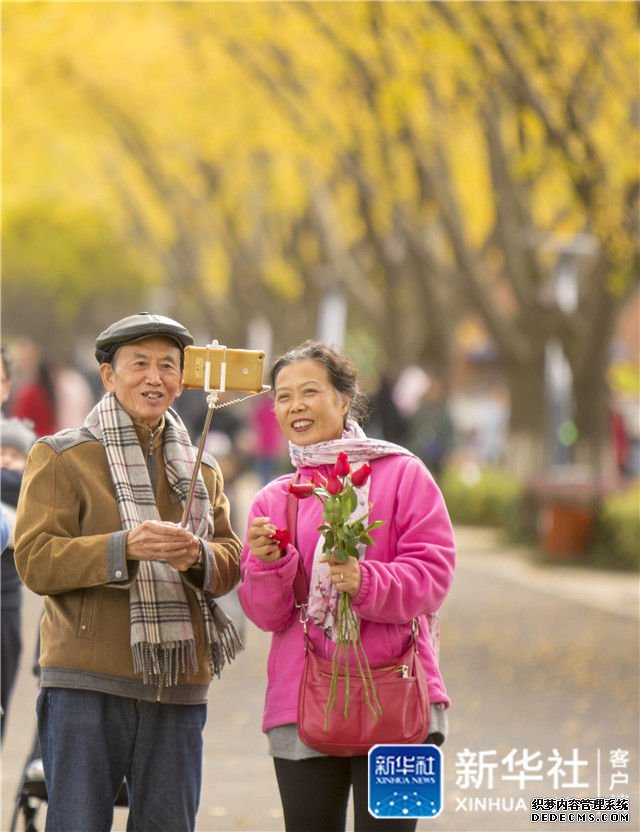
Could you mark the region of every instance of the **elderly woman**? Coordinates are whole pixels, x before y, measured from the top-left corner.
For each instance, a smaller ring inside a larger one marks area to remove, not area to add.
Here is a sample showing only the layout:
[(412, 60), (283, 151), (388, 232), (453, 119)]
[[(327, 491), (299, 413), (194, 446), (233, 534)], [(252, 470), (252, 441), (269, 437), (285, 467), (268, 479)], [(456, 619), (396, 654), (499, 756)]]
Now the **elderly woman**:
[(339, 592), (347, 593), (360, 623), (361, 644), (372, 667), (403, 653), (410, 642), (412, 618), (421, 620), (419, 654), (427, 676), (432, 718), (428, 742), (443, 742), (444, 714), (449, 704), (426, 619), (440, 608), (453, 578), (455, 547), (450, 520), (440, 491), (423, 463), (401, 446), (366, 437), (357, 421), (365, 412), (365, 398), (359, 391), (355, 366), (341, 354), (319, 342), (308, 341), (277, 359), (271, 373), (275, 415), (289, 444), (291, 459), (301, 482), (328, 476), (340, 452), (346, 453), (352, 465), (370, 464), (368, 501), (372, 508), (368, 522), (383, 521), (371, 534), (376, 545), (367, 547), (365, 557), (335, 564), (323, 558), (318, 528), (322, 522), (322, 507), (317, 499), (299, 501), (295, 540), (282, 549), (274, 534), (287, 526), (287, 503), (292, 474), (279, 477), (259, 491), (252, 505), (242, 557), (240, 599), (247, 616), (260, 628), (273, 633), (268, 665), (268, 680), (263, 722), (274, 764), (288, 832), (295, 830), (331, 832), (345, 829), (348, 795), (353, 787), (355, 830), (414, 830), (415, 819), (374, 819), (367, 811), (367, 756), (326, 756), (304, 745), (297, 732), (297, 699), (304, 658), (303, 627), (295, 605), (294, 582), (301, 559), (309, 588), (309, 636), (315, 652), (330, 659), (336, 646), (331, 633)]

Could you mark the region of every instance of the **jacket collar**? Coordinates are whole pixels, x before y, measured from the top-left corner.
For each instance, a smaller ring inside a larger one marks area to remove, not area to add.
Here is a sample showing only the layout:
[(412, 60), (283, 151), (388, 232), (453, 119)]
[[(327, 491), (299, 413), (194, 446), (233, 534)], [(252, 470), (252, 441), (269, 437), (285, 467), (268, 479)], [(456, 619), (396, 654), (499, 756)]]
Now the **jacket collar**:
[(147, 425), (133, 422), (140, 444), (144, 447), (148, 447), (150, 441), (152, 442), (152, 446), (155, 450), (162, 442), (162, 437), (166, 422), (164, 414), (159, 424), (153, 431)]

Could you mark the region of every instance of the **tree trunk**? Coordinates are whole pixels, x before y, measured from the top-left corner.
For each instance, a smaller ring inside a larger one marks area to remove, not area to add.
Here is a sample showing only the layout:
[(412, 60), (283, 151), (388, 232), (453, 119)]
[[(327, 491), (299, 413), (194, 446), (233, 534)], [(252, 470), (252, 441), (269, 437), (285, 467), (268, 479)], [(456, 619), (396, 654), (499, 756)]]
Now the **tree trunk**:
[[(608, 349), (613, 340), (617, 321), (626, 296), (614, 296), (607, 288), (607, 280), (611, 270), (611, 264), (603, 249), (597, 264), (589, 275), (591, 291), (586, 295), (582, 307), (578, 312), (582, 326), (572, 344), (567, 346), (567, 352), (573, 359), (575, 418), (578, 434), (574, 460), (587, 466), (596, 480), (610, 479), (614, 472), (614, 463), (611, 444), (609, 389), (607, 379), (607, 374), (610, 358)], [(574, 349), (574, 353), (569, 352), (572, 345)]]
[(612, 455), (609, 415), (608, 390), (606, 377), (608, 356), (605, 345), (592, 356), (590, 371), (578, 374), (574, 380), (574, 391), (576, 414), (575, 419), (578, 430), (578, 439), (575, 449), (575, 462), (588, 466), (596, 479), (610, 478), (614, 471), (614, 461)]
[(543, 470), (545, 466), (548, 446), (547, 435), (547, 414), (545, 396), (544, 369), (544, 353), (539, 353), (527, 363), (510, 362), (504, 367), (510, 395), (510, 421), (505, 453), (505, 468), (514, 474), (525, 479)]

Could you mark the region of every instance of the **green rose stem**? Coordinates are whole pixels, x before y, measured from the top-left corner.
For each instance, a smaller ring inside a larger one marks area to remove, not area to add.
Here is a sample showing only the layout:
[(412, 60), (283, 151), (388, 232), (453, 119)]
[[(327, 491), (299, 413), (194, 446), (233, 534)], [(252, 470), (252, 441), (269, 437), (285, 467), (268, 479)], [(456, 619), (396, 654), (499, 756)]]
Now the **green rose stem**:
[(359, 673), (363, 683), (363, 690), (366, 703), (375, 719), (383, 712), (376, 691), (369, 664), (360, 637), (358, 621), (352, 610), (349, 596), (345, 593), (340, 593), (338, 608), (337, 622), (338, 642), (332, 658), (332, 676), (325, 714), (324, 729), (328, 727), (329, 712), (336, 705), (338, 683), (340, 675), (340, 668), (344, 666), (345, 701), (343, 715), (346, 720), (348, 716), (350, 685), (350, 668), (348, 660), (352, 645), (358, 668)]
[[(326, 485), (318, 486), (313, 492), (323, 503), (323, 525), (319, 527), (324, 537), (323, 551), (328, 560), (346, 562), (350, 556), (359, 557), (358, 544), (375, 545), (369, 533), (373, 529), (383, 524), (381, 520), (365, 526), (364, 521), (369, 512), (356, 521), (348, 521), (357, 505), (357, 498), (353, 484), (348, 480), (349, 467), (345, 475), (340, 477), (334, 472), (329, 478)], [(370, 666), (361, 641), (359, 621), (352, 608), (350, 596), (344, 592), (339, 592), (336, 627), (337, 641), (332, 660), (332, 675), (325, 713), (324, 729), (327, 729), (330, 710), (336, 705), (339, 678), (342, 667), (345, 687), (344, 718), (348, 717), (351, 682), (350, 654), (352, 647), (362, 683), (366, 703), (375, 719), (383, 713), (375, 688)]]

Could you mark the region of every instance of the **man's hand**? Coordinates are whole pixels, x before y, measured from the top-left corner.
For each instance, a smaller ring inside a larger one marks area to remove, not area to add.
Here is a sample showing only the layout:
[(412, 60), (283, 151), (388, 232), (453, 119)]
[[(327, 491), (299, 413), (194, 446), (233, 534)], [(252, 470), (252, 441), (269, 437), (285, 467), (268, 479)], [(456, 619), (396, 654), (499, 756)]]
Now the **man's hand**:
[(198, 563), (200, 552), (200, 544), (198, 538), (189, 531), (177, 524), (169, 522), (147, 520), (137, 527), (128, 532), (126, 543), (126, 558), (132, 560), (163, 560), (179, 571), (185, 571)]

